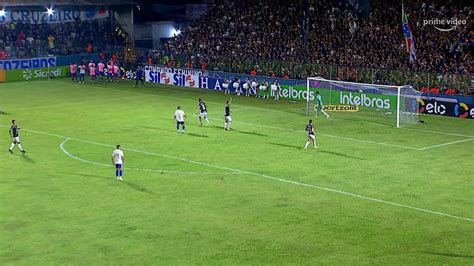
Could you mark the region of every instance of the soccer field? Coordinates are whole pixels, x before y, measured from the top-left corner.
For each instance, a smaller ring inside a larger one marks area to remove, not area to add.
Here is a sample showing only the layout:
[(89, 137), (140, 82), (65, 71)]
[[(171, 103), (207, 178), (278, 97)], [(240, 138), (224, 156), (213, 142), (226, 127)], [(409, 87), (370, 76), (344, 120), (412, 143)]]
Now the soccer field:
[[(224, 131), (223, 115), (226, 95), (214, 91), (149, 84), (134, 89), (130, 82), (74, 84), (68, 79), (0, 84), (0, 129), (2, 133), (0, 140), (0, 260), (2, 264), (276, 264), (422, 264), (474, 265), (474, 121), (434, 116), (424, 117), (425, 123), (401, 128), (359, 119), (358, 114), (333, 113), (330, 118), (314, 118), (320, 148), (303, 150), (306, 139), (305, 126), (309, 118), (299, 111), (300, 104), (234, 96), (232, 103), (233, 131)], [(124, 182), (117, 181), (110, 157), (115, 144), (121, 144), (125, 154)], [(17, 148), (10, 155), (8, 131), (12, 119), (17, 119), (23, 147), (28, 151), (23, 156)], [(207, 103), (211, 125), (199, 127), (197, 121), (197, 101), (200, 97)], [(179, 104), (187, 114), (187, 133), (177, 134), (173, 114)]]

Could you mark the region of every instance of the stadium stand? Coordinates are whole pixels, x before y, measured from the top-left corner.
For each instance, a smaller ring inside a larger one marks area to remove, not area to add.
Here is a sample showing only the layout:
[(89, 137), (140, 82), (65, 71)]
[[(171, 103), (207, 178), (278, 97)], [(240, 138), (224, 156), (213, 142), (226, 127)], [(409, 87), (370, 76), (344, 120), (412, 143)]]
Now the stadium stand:
[[(205, 66), (209, 69), (243, 73), (255, 72), (260, 75), (300, 78), (319, 75), (324, 77), (350, 81), (393, 84), (411, 84), (417, 87), (437, 87), (442, 93), (453, 86), (466, 93), (471, 87), (471, 75), (473, 68), (473, 37), (469, 27), (459, 27), (455, 34), (443, 32), (423, 25), (423, 18), (434, 16), (447, 18), (456, 17), (462, 19), (470, 16), (468, 7), (461, 10), (460, 6), (469, 6), (463, 1), (435, 1), (431, 5), (417, 1), (406, 1), (405, 7), (410, 13), (410, 22), (413, 26), (418, 59), (413, 64), (409, 62), (404, 42), (400, 18), (401, 2), (372, 0), (373, 12), (363, 17), (352, 5), (334, 4), (335, 1), (326, 0), (320, 1), (310, 0), (307, 6), (298, 2), (277, 0), (252, 1), (248, 0), (234, 1), (224, 0), (217, 3), (215, 8), (206, 15), (188, 27), (184, 34), (167, 43), (162, 50), (153, 49), (148, 55), (148, 60), (166, 65), (185, 66), (196, 68)], [(435, 43), (443, 45), (431, 45)]]
[(124, 45), (124, 38), (116, 34), (111, 23), (104, 21), (80, 21), (78, 20), (74, 22), (50, 24), (45, 23), (41, 24), (29, 24), (20, 22), (12, 23), (7, 23), (0, 25), (0, 54), (6, 58), (24, 58), (51, 55), (64, 55), (84, 53), (90, 53), (100, 51), (111, 45)]

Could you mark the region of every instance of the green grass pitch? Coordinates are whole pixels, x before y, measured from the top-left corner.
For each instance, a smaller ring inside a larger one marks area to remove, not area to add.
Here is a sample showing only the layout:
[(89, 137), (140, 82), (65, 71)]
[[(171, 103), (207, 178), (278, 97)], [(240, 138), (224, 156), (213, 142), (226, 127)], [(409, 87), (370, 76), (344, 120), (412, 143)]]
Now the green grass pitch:
[[(302, 149), (306, 141), (305, 127), (308, 117), (297, 111), (299, 104), (234, 96), (232, 104), (233, 131), (223, 131), (223, 114), (226, 95), (213, 91), (148, 84), (144, 87), (133, 88), (130, 82), (74, 84), (68, 79), (0, 84), (0, 132), (0, 263), (6, 264), (338, 264), (474, 265), (474, 121), (430, 116), (424, 117), (425, 123), (399, 129), (359, 118), (359, 114), (334, 113), (330, 118), (314, 118), (320, 149)], [(115, 144), (122, 144), (126, 158), (123, 182), (117, 181), (109, 158)], [(7, 132), (12, 119), (16, 119), (22, 129), (20, 136), (27, 153), (22, 156), (17, 147), (12, 155), (7, 150), (11, 142)], [(211, 126), (198, 127), (196, 118), (198, 97), (207, 101)], [(179, 104), (188, 116), (186, 134), (176, 134), (173, 113)]]

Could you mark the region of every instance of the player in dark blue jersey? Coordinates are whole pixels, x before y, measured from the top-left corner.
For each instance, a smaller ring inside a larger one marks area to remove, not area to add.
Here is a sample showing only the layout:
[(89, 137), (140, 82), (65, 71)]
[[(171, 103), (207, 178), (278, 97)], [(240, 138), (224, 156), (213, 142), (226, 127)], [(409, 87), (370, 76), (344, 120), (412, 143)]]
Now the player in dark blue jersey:
[(232, 99), (231, 97), (230, 100), (226, 101), (225, 112), (225, 124), (224, 129), (227, 130), (232, 130), (231, 127), (232, 120), (231, 115), (231, 111), (230, 107)]
[(308, 139), (307, 143), (305, 145), (305, 150), (307, 149), (308, 145), (312, 142), (314, 146), (315, 150), (317, 148), (317, 144), (315, 132), (313, 122), (312, 124), (312, 120), (309, 120), (308, 124), (306, 125), (306, 129), (305, 129), (307, 133)]
[(12, 125), (9, 131), (10, 136), (12, 139), (12, 143), (9, 149), (9, 153), (13, 153), (13, 149), (15, 145), (18, 145), (19, 148), (22, 153), (24, 153), (26, 152), (23, 148), (20, 143), (19, 132), (20, 129), (16, 123), (16, 120), (12, 120)]
[(139, 66), (136, 71), (135, 78), (135, 83), (134, 87), (138, 86), (139, 81), (140, 81), (142, 86), (144, 86), (144, 71), (142, 67), (140, 66)]
[(198, 102), (198, 109), (199, 113), (198, 120), (200, 125), (202, 126), (202, 119), (204, 118), (206, 121), (207, 125), (209, 125), (209, 122), (207, 112), (207, 107), (204, 101), (201, 100), (203, 99), (199, 99)]

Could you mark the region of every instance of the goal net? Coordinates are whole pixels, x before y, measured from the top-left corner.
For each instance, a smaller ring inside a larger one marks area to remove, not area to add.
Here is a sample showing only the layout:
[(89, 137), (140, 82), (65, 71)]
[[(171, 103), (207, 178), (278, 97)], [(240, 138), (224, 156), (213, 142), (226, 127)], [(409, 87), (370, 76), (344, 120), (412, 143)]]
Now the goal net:
[(318, 113), (317, 106), (317, 94), (320, 94), (323, 105), (323, 109), (326, 113), (337, 112), (337, 116), (351, 120), (364, 120), (379, 123), (394, 125), (398, 127), (410, 124), (415, 124), (419, 122), (418, 105), (418, 101), (422, 94), (409, 85), (403, 86), (396, 86), (358, 83), (329, 80), (322, 78), (307, 78), (307, 93), (310, 97), (306, 97), (306, 115), (314, 115)]

